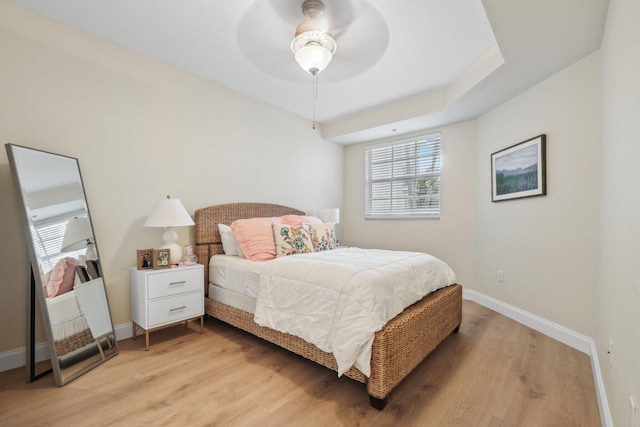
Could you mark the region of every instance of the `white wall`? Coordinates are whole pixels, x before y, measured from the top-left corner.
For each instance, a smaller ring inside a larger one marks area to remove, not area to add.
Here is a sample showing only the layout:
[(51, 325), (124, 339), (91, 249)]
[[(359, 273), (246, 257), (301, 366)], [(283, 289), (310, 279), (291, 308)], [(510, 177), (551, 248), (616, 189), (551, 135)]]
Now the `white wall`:
[[(611, 0), (602, 50), (602, 146), (599, 154), (601, 158), (601, 191), (599, 241), (599, 264), (595, 311), (595, 339), (614, 424), (618, 426), (627, 426), (629, 413), (629, 395), (634, 397), (636, 405), (640, 405), (640, 290), (640, 228), (639, 224), (640, 216), (640, 141), (638, 125), (640, 118), (640, 4), (637, 0)], [(609, 367), (607, 354), (609, 339), (613, 340), (613, 367)], [(640, 426), (640, 412), (637, 412), (635, 426)]]
[[(121, 324), (130, 321), (129, 267), (135, 265), (135, 249), (160, 246), (160, 229), (144, 229), (143, 222), (160, 198), (167, 194), (180, 198), (188, 211), (218, 203), (256, 201), (284, 204), (312, 212), (319, 207), (340, 206), (342, 201), (343, 147), (323, 140), (309, 122), (250, 98), (35, 14), (5, 1), (0, 2), (0, 142), (19, 144), (79, 158), (80, 164), (105, 274), (114, 324)], [(0, 233), (4, 242), (0, 247), (0, 267), (3, 273), (0, 295), (0, 352), (25, 346), (27, 259), (20, 213), (4, 147), (0, 151)], [(179, 231), (181, 245), (189, 242), (193, 230), (185, 227)]]
[(474, 251), (473, 236), (475, 159), (476, 153), (475, 135), (476, 131), (475, 122), (471, 121), (434, 129), (441, 132), (443, 163), (441, 175), (441, 219), (417, 220), (364, 220), (364, 152), (366, 144), (345, 146), (344, 158), (345, 162), (344, 207), (343, 219), (339, 226), (340, 236), (344, 244), (368, 248), (373, 247), (397, 250), (409, 250), (426, 252), (438, 257), (448, 263), (457, 274), (458, 282), (467, 287), (473, 287), (473, 257)]
[[(593, 336), (593, 321), (597, 247), (596, 240), (598, 201), (598, 162), (600, 131), (600, 56), (596, 53), (582, 60), (476, 120), (435, 129), (442, 132), (444, 166), (442, 174), (442, 216), (440, 220), (364, 220), (364, 143), (345, 147), (344, 219), (340, 226), (341, 239), (348, 245), (425, 251), (444, 259), (456, 271), (459, 281), (465, 286), (588, 336)], [(547, 160), (548, 196), (491, 203), (490, 159), (491, 153), (543, 133), (547, 135)], [(497, 284), (497, 270), (504, 270), (505, 284)]]
[[(596, 261), (596, 233), (598, 198), (598, 156), (600, 127), (599, 53), (594, 53), (478, 119), (477, 152), (475, 246), (475, 290), (588, 336), (593, 336), (593, 320)], [(547, 135), (547, 196), (491, 203), (490, 154), (540, 134)], [(504, 284), (498, 284), (497, 270), (504, 271)]]

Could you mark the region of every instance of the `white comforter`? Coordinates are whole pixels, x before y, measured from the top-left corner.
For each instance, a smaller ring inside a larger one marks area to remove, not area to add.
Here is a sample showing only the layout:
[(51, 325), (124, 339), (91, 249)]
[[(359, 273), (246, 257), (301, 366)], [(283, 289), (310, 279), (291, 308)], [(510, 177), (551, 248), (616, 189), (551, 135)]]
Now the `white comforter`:
[(258, 289), (254, 319), (259, 325), (295, 335), (315, 345), (324, 351), (333, 353), (338, 365), (338, 375), (342, 375), (354, 365), (368, 377), (370, 373), (371, 348), (375, 332), (381, 329), (387, 322), (427, 294), (442, 287), (455, 283), (457, 277), (447, 264), (437, 258), (423, 253), (360, 249), (356, 248), (343, 248), (335, 250), (281, 257), (267, 263), (263, 268)]

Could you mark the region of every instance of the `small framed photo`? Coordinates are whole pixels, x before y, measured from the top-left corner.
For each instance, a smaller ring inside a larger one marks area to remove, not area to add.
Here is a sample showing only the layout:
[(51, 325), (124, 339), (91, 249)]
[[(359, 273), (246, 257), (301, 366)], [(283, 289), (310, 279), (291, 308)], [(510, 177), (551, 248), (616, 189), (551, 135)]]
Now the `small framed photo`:
[(143, 249), (141, 250), (137, 250), (137, 270), (151, 269), (155, 268), (154, 267), (153, 263), (154, 257), (154, 249)]
[(170, 267), (170, 249), (155, 249), (153, 252), (153, 269), (162, 269)]
[(546, 135), (543, 134), (491, 154), (492, 202), (527, 197), (547, 195), (546, 182)]

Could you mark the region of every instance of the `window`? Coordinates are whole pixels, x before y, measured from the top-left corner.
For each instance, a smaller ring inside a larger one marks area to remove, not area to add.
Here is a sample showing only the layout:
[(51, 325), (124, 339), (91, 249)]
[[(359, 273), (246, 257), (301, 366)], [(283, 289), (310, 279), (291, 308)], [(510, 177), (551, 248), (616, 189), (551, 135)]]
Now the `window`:
[(61, 252), (61, 249), (68, 218), (61, 221), (51, 221), (43, 224), (31, 225), (31, 234), (33, 237), (34, 248), (38, 258), (42, 264), (42, 268), (44, 273), (51, 271), (59, 260), (65, 257), (74, 257), (78, 258), (80, 255), (84, 255), (85, 249), (67, 252)]
[(393, 142), (368, 146), (365, 150), (365, 218), (439, 218), (440, 208), (441, 139), (439, 132)]

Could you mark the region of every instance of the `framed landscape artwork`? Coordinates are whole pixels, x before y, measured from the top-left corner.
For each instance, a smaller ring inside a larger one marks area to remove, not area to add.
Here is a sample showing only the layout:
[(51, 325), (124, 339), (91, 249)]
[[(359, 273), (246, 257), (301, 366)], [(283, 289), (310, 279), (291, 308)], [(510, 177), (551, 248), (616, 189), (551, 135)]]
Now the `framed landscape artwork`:
[(494, 202), (519, 198), (546, 195), (546, 135), (543, 134), (492, 154), (491, 159), (492, 183), (492, 201)]

